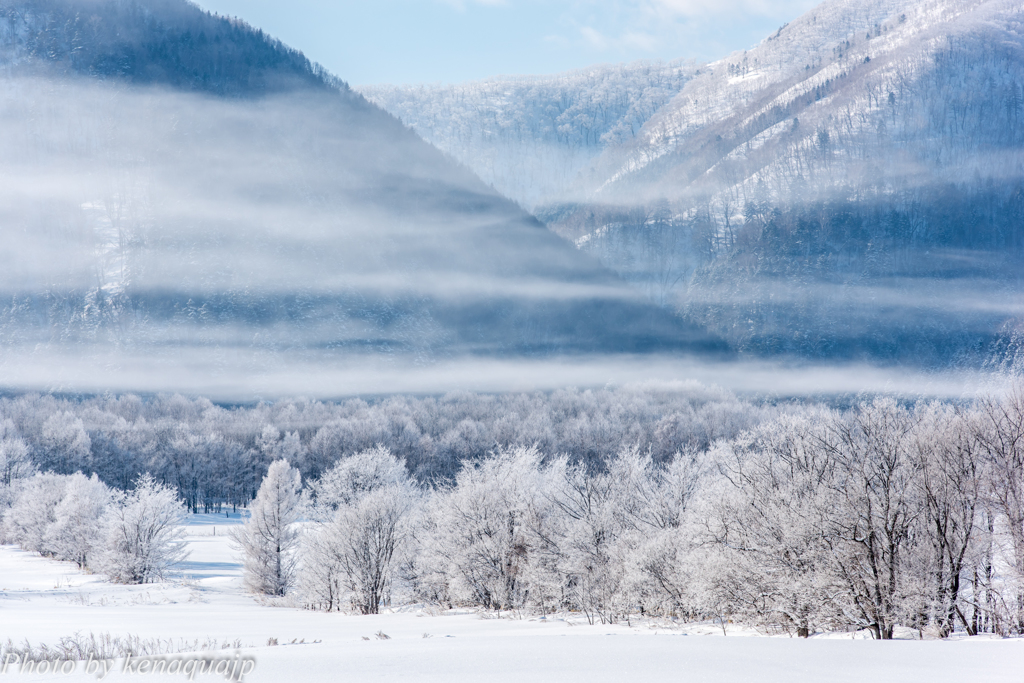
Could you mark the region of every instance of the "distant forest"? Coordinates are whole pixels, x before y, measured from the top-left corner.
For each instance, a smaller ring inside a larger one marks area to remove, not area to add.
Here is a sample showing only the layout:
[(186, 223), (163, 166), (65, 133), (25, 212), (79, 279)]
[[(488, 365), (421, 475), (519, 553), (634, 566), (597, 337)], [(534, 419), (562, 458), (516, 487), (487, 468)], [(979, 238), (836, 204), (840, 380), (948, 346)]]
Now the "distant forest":
[(531, 445), (550, 455), (567, 454), (575, 461), (600, 469), (605, 461), (625, 446), (639, 446), (660, 462), (684, 448), (705, 450), (717, 439), (729, 438), (788, 408), (743, 401), (725, 391), (696, 386), (686, 390), (648, 388), (558, 391), (551, 393), (492, 395), (461, 393), (422, 398), (395, 396), (369, 402), (358, 398), (336, 403), (292, 400), (229, 409), (204, 400), (175, 395), (144, 399), (134, 394), (74, 400), (45, 395), (30, 395), (0, 399), (0, 486), (35, 468), (60, 474), (95, 473), (108, 485), (125, 491), (145, 472), (177, 490), (191, 511), (208, 511), (249, 504), (272, 460), (285, 458), (299, 469), (304, 480), (315, 479), (343, 457), (381, 445), (403, 460), (411, 475), (424, 484), (452, 480), (465, 462), (477, 462), (499, 447)]

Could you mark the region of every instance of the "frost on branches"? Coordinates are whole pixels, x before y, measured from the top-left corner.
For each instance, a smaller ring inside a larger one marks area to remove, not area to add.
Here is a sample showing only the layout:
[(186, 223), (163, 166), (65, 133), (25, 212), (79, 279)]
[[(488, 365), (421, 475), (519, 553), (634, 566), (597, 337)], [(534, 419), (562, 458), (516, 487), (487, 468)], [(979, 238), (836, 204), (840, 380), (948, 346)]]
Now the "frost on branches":
[(282, 596), (292, 587), (295, 575), (295, 552), (300, 534), (294, 525), (298, 521), (300, 505), (300, 473), (290, 466), (287, 460), (277, 460), (271, 464), (255, 498), (250, 507), (250, 516), (243, 526), (233, 534), (233, 539), (243, 552), (244, 581), (247, 588), (253, 592), (274, 596)]
[(410, 527), (410, 512), (418, 503), (419, 491), (410, 478), (404, 464), (384, 448), (379, 446), (341, 460), (311, 487), (312, 502), (309, 508), (315, 526), (305, 540), (302, 585), (307, 601), (328, 611), (347, 605), (362, 614), (376, 614), (389, 602), (397, 567), (407, 558)]
[(147, 474), (137, 481), (134, 489), (126, 494), (117, 495), (106, 516), (106, 543), (100, 567), (112, 580), (127, 583), (146, 583), (163, 578), (165, 572), (171, 565), (184, 559), (186, 554), (182, 540), (186, 511), (174, 490), (156, 482)]
[[(372, 614), (410, 603), (525, 613), (578, 612), (594, 623), (626, 622), (639, 616), (753, 626), (765, 632), (805, 637), (827, 631), (867, 630), (877, 639), (893, 638), (899, 628), (939, 637), (960, 633), (1024, 634), (1024, 386), (1000, 396), (959, 403), (876, 399), (845, 408), (816, 404), (717, 403), (717, 412), (700, 413), (705, 441), (688, 439), (685, 416), (642, 417), (643, 393), (614, 393), (615, 410), (596, 400), (584, 407), (548, 396), (549, 430), (568, 433), (557, 448), (505, 441), (487, 449), (464, 448), (461, 463), (423, 471), (454, 473), (421, 479), (412, 475), (409, 459), (382, 445), (344, 452), (347, 435), (380, 434), (379, 411), (320, 427), (266, 429), (267, 421), (249, 420), (251, 441), (264, 456), (287, 451), (313, 457), (320, 474), (305, 481), (288, 460), (274, 459), (249, 506), (251, 516), (236, 536), (250, 590), (276, 596), (288, 594), (311, 609)], [(119, 582), (155, 581), (180, 555), (178, 531), (185, 510), (175, 490), (145, 475), (125, 494), (93, 475), (41, 473), (23, 455), (33, 442), (25, 420), (5, 426), (3, 446), (17, 465), (2, 488), (4, 542), (106, 573)], [(479, 430), (510, 424), (494, 417), (519, 399), (460, 398), (474, 408)], [(438, 447), (422, 435), (411, 445), (412, 421), (404, 421), (393, 443), (411, 453)], [(617, 451), (595, 456), (598, 430)], [(331, 416), (330, 407), (316, 403), (308, 413)], [(635, 425), (659, 424), (647, 433)]]
[(124, 583), (147, 583), (162, 578), (169, 567), (184, 558), (181, 527), (185, 519), (185, 511), (174, 490), (156, 482), (148, 474), (140, 477), (131, 491), (122, 492), (111, 489), (93, 474), (89, 478), (78, 472), (69, 476), (47, 472), (12, 481), (4, 494), (13, 502), (3, 511), (3, 523), (0, 527), (0, 539), (56, 559), (74, 562), (80, 567), (107, 574), (112, 581)]

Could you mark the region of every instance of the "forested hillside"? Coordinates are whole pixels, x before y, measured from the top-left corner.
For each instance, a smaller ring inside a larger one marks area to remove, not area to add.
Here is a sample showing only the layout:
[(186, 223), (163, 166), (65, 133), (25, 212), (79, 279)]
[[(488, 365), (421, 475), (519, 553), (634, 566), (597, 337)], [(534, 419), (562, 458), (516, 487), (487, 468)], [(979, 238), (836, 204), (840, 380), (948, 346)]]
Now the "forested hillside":
[(69, 2), (65, 0), (3, 0), (0, 4), (0, 64), (12, 73), (75, 74), (126, 81), (135, 85), (156, 84), (223, 95), (252, 96), (295, 87), (334, 87), (346, 92), (347, 85), (304, 57), (301, 53), (238, 20), (230, 20), (201, 11), (193, 4), (176, 0), (149, 0), (145, 2)]
[[(1021, 261), (1024, 252), (1020, 124), (1024, 59), (1020, 7), (1002, 0), (833, 0), (788, 23), (756, 47), (695, 69), (676, 95), (657, 110), (637, 133), (608, 146), (582, 173), (572, 190), (536, 209), (538, 217), (643, 290), (651, 300), (714, 330), (748, 353), (837, 359), (863, 358), (933, 367), (983, 364), (1004, 345), (1020, 321)], [(466, 145), (462, 159), (474, 168), (472, 147)], [(426, 105), (443, 98), (428, 92)], [(449, 148), (461, 148), (458, 138), (447, 141)]]
[(581, 175), (604, 150), (633, 140), (650, 117), (679, 92), (697, 69), (692, 63), (639, 63), (620, 65), (602, 65), (550, 77), (513, 76), (455, 85), (380, 86), (360, 88), (362, 94), (409, 125), (427, 140), (466, 165), (502, 193), (530, 209), (551, 201), (558, 201), (574, 191)]

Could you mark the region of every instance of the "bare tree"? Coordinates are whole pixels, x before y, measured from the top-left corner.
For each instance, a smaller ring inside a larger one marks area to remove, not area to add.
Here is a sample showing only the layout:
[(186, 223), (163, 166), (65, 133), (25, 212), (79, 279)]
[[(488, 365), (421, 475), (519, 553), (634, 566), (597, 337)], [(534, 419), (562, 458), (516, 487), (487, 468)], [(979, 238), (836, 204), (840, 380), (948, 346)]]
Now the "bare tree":
[(848, 589), (850, 613), (878, 639), (891, 639), (902, 610), (902, 600), (906, 586), (908, 562), (921, 516), (921, 505), (916, 484), (921, 464), (911, 455), (913, 420), (911, 413), (891, 399), (881, 399), (860, 406), (849, 415), (832, 423), (838, 443), (837, 455), (840, 471), (832, 485), (833, 509), (826, 533), (841, 576)]
[(931, 542), (933, 578), (931, 616), (942, 637), (953, 632), (957, 618), (969, 634), (975, 635), (975, 627), (966, 618), (960, 606), (962, 586), (969, 563), (973, 558), (969, 555), (975, 538), (977, 515), (982, 493), (982, 472), (981, 447), (970, 414), (937, 404), (932, 404), (919, 411), (915, 442), (921, 470), (920, 485), (924, 499), (926, 523), (923, 528)]
[(987, 489), (989, 504), (1005, 528), (1010, 541), (1011, 557), (1007, 558), (1013, 572), (1016, 586), (1009, 588), (1014, 594), (1009, 596), (1008, 605), (1011, 613), (1007, 615), (1017, 633), (1024, 633), (1024, 385), (1019, 384), (1003, 399), (988, 399), (981, 402), (980, 409), (982, 417), (978, 432), (990, 470)]

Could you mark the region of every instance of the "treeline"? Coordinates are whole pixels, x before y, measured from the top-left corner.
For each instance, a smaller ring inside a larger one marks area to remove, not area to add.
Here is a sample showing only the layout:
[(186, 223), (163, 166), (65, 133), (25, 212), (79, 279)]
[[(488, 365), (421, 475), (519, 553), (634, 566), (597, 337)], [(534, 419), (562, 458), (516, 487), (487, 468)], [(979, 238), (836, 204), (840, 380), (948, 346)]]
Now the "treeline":
[(82, 474), (62, 475), (47, 472), (20, 479), (0, 488), (0, 543), (14, 543), (24, 549), (57, 559), (76, 563), (80, 568), (105, 573), (112, 581), (131, 584), (147, 583), (164, 578), (166, 570), (185, 557), (182, 526), (186, 518), (186, 510), (173, 489), (156, 483), (149, 475), (141, 475), (130, 492), (113, 491), (94, 475), (88, 478)]
[(600, 467), (529, 447), (498, 448), (485, 460), (464, 463), (453, 481), (431, 486), (416, 485), (399, 459), (382, 447), (348, 456), (301, 492), (300, 474), (283, 459), (272, 464), (241, 532), (248, 587), (257, 592), (293, 596), (311, 608), (376, 613), (385, 606), (410, 602), (537, 613), (580, 612), (594, 622), (610, 623), (642, 615), (693, 621), (738, 622), (804, 637), (823, 631), (866, 629), (882, 640), (912, 629), (916, 637), (944, 637), (954, 632), (1024, 634), (1024, 391), (1020, 387), (1005, 398), (981, 400), (969, 407), (927, 402), (912, 407), (881, 398), (840, 411), (817, 406), (777, 417), (703, 450), (689, 445), (661, 461), (636, 446), (623, 448)]
[(208, 511), (249, 504), (272, 460), (289, 459), (306, 480), (317, 478), (341, 458), (382, 444), (401, 459), (417, 482), (451, 481), (464, 463), (479, 460), (498, 447), (535, 444), (543, 453), (567, 453), (575, 460), (599, 467), (625, 445), (639, 445), (661, 462), (682, 447), (705, 449), (718, 439), (731, 437), (789, 407), (743, 401), (723, 390), (696, 385), (679, 387), (640, 387), (582, 391), (570, 389), (546, 393), (491, 395), (456, 393), (438, 397), (395, 396), (372, 401), (354, 399), (335, 403), (298, 400), (237, 407), (218, 406), (205, 399), (191, 399), (178, 395), (145, 399), (134, 395), (97, 397), (79, 400), (42, 394), (0, 398), (0, 487), (37, 469), (59, 474), (94, 473), (110, 487), (128, 491), (139, 476), (148, 472), (160, 483), (176, 489), (191, 511)]
[[(119, 581), (151, 580), (174, 560), (183, 509), (214, 509), (228, 501), (209, 492), (237, 487), (251, 514), (236, 536), (250, 590), (289, 598), (310, 608), (371, 613), (406, 602), (537, 613), (578, 612), (601, 624), (640, 616), (753, 625), (765, 631), (805, 636), (824, 631), (866, 629), (883, 640), (911, 629), (921, 637), (966, 633), (1024, 634), (1024, 385), (1001, 396), (956, 404), (879, 398), (843, 407), (809, 404), (759, 405), (702, 387), (648, 388), (496, 396), (460, 395), (330, 403), (291, 401), (230, 409), (176, 396), (145, 400), (132, 396), (74, 401), (38, 395), (0, 400), (0, 508), (2, 540), (105, 572)], [(159, 562), (145, 573), (132, 570), (136, 550), (110, 546), (118, 528), (156, 518), (171, 529), (152, 549)], [(124, 492), (78, 472), (96, 472), (111, 452), (122, 453)], [(133, 444), (137, 451), (96, 448), (96, 444)], [(195, 470), (180, 467), (186, 451)]]

